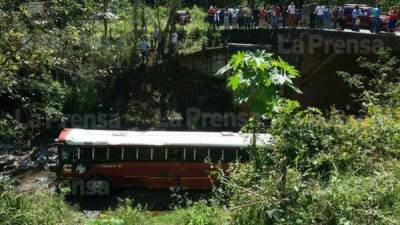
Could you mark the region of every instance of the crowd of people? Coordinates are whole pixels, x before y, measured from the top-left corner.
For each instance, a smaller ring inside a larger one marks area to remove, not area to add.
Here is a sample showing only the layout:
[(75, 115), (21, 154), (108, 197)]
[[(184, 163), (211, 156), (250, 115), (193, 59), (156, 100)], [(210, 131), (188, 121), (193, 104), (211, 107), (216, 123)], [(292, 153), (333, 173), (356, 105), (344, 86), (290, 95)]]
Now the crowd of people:
[[(210, 6), (208, 13), (207, 20), (211, 26), (215, 28), (222, 26), (226, 29), (276, 28), (293, 27), (297, 26), (321, 29), (333, 29), (344, 30), (348, 25), (344, 6), (331, 7), (322, 5), (311, 4), (298, 7), (292, 2), (289, 4), (278, 4), (270, 6), (265, 5), (259, 8), (250, 9), (250, 7), (228, 8), (219, 9), (214, 6)], [(382, 11), (379, 4), (372, 10), (371, 21), (371, 32), (380, 33)], [(351, 13), (352, 20), (351, 28), (354, 32), (360, 30), (361, 17), (365, 16), (365, 12), (358, 6), (355, 6)], [(393, 6), (388, 14), (390, 18), (387, 28), (389, 32), (394, 32), (399, 16), (396, 6)]]
[[(214, 6), (210, 6), (208, 13), (207, 20), (212, 28), (217, 28), (222, 26), (226, 29), (243, 29), (266, 28), (271, 28), (275, 29), (288, 27), (289, 28), (296, 28), (297, 26), (308, 27), (311, 29), (336, 29), (341, 31), (349, 26), (348, 19), (345, 14), (345, 6), (341, 5), (333, 8), (322, 5), (305, 5), (299, 8), (292, 2), (284, 5), (279, 4), (252, 9), (249, 7), (229, 8), (219, 9)], [(160, 35), (158, 29), (155, 29), (150, 38), (150, 43), (147, 39), (146, 31), (144, 31), (139, 47), (142, 63), (147, 63), (150, 50), (155, 49)], [(371, 22), (370, 29), (370, 33), (379, 33), (381, 30), (381, 19), (382, 11), (379, 4), (372, 8), (369, 14)], [(361, 17), (366, 17), (365, 12), (359, 6), (355, 5), (351, 15), (351, 29), (354, 31), (360, 31)], [(387, 32), (395, 32), (399, 18), (399, 14), (396, 6), (392, 6), (388, 14)], [(175, 28), (169, 35), (170, 39), (170, 47), (173, 51), (177, 48), (179, 36)], [(181, 19), (177, 19), (177, 24), (184, 25), (190, 21), (190, 15), (186, 12), (182, 11), (182, 15), (178, 14)]]

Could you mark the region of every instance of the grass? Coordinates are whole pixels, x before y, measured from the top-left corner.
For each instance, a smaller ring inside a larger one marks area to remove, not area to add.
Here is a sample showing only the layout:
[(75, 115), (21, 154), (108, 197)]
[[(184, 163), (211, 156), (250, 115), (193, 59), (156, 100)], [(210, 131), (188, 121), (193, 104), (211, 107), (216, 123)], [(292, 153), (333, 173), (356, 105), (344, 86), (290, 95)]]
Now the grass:
[(132, 201), (128, 200), (124, 200), (116, 211), (108, 211), (102, 214), (99, 218), (89, 221), (87, 225), (113, 225), (114, 220), (116, 225), (119, 223), (125, 225), (139, 224), (142, 225), (220, 225), (225, 224), (228, 219), (228, 214), (221, 208), (213, 206), (209, 206), (203, 201), (196, 202), (192, 206), (171, 211), (163, 212), (150, 212), (142, 210), (140, 206), (132, 207)]
[(195, 225), (222, 225), (229, 215), (220, 208), (208, 206), (204, 201), (200, 201), (187, 208), (183, 208), (171, 211), (163, 212), (148, 212), (139, 205), (133, 206), (132, 201), (128, 199), (122, 200), (119, 207), (115, 210), (108, 210), (99, 215), (98, 218), (88, 219), (80, 210), (65, 203), (62, 195), (52, 193), (45, 191), (19, 192), (15, 190), (8, 182), (0, 181), (0, 224), (3, 225), (95, 225)]
[(184, 220), (184, 219), (187, 212), (186, 210), (179, 209), (181, 210), (176, 210), (168, 212), (160, 212), (150, 213), (146, 220), (144, 224), (147, 225), (181, 225)]
[(0, 194), (1, 198), (0, 203), (0, 224), (5, 225), (51, 225), (55, 224), (69, 225), (84, 224), (86, 221), (84, 214), (64, 202), (63, 196), (53, 194), (46, 192), (30, 192), (20, 193), (16, 191), (6, 182), (0, 180)]

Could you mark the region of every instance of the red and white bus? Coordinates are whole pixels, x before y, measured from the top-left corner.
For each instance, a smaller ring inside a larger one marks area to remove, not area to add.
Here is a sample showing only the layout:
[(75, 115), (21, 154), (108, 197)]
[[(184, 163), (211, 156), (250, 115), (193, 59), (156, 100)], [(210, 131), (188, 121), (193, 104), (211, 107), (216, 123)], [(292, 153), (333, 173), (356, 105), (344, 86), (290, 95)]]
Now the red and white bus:
[[(172, 187), (179, 187), (185, 189), (210, 189), (212, 185), (212, 180), (209, 173), (212, 169), (212, 163), (219, 163), (224, 170), (228, 167), (228, 163), (238, 161), (245, 161), (249, 158), (246, 149), (249, 145), (251, 138), (249, 134), (226, 132), (182, 132), (160, 131), (116, 131), (73, 129), (64, 129), (57, 139), (59, 152), (59, 166), (56, 175), (62, 180), (74, 180), (89, 186), (107, 186), (116, 188), (121, 187), (143, 187), (151, 189), (164, 189)], [(257, 134), (258, 144), (264, 147), (271, 147), (271, 136), (267, 134)]]

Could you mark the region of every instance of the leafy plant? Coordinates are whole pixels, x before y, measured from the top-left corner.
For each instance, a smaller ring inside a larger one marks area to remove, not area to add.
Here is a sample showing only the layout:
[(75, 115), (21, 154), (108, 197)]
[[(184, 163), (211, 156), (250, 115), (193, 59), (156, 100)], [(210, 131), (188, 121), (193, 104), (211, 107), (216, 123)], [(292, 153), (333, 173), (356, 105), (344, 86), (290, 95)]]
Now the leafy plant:
[(288, 88), (298, 93), (302, 92), (294, 86), (292, 79), (299, 77), (299, 72), (292, 66), (280, 58), (274, 59), (272, 54), (261, 51), (249, 52), (238, 52), (232, 56), (228, 64), (218, 71), (216, 75), (221, 75), (228, 72), (231, 74), (228, 80), (228, 87), (233, 91), (234, 99), (237, 104), (248, 104), (251, 115), (250, 119), (252, 134), (252, 146), (250, 155), (255, 162), (257, 170), (262, 162), (259, 151), (256, 146), (257, 137), (256, 136), (257, 128), (261, 121), (261, 118), (272, 119), (274, 114), (281, 110), (282, 106), (287, 105), (283, 103), (291, 102), (282, 97), (284, 88)]
[(239, 52), (233, 55), (230, 60), (229, 63), (218, 71), (216, 75), (221, 75), (230, 72), (230, 76), (228, 79), (228, 86), (234, 93), (236, 103), (241, 104), (248, 104), (252, 114), (267, 115), (270, 119), (274, 111), (280, 104), (280, 101), (283, 99), (282, 94), (284, 88), (287, 87), (297, 93), (302, 93), (299, 89), (295, 87), (292, 80), (299, 76), (299, 72), (292, 66), (291, 66), (280, 58), (276, 59), (273, 58), (273, 54), (262, 51), (258, 51), (254, 52)]
[(227, 220), (221, 215), (225, 215), (224, 214), (221, 209), (219, 209), (214, 206), (208, 206), (205, 201), (200, 201), (195, 203), (194, 204), (194, 205), (187, 210), (187, 214), (186, 215), (183, 219), (183, 224), (188, 225), (223, 225)]

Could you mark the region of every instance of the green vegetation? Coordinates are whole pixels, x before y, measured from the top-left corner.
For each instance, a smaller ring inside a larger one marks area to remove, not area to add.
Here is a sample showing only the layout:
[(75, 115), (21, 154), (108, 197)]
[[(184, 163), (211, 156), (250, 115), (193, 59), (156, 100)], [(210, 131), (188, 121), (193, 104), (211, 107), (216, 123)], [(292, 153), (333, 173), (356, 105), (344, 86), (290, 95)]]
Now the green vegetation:
[(119, 207), (115, 210), (111, 210), (103, 212), (95, 219), (90, 219), (84, 216), (84, 214), (77, 209), (70, 206), (64, 202), (63, 196), (46, 192), (42, 192), (36, 191), (20, 193), (14, 190), (12, 186), (4, 181), (0, 181), (0, 188), (1, 197), (0, 206), (0, 224), (5, 225), (43, 225), (119, 225), (132, 225), (136, 224), (145, 225), (217, 225), (226, 224), (227, 215), (224, 210), (215, 206), (210, 207), (203, 201), (195, 203), (184, 209), (179, 209), (169, 212), (149, 213), (139, 206), (133, 206), (132, 201), (127, 199), (122, 201)]
[[(171, 0), (152, 8), (139, 1), (117, 1), (113, 0), (99, 1), (90, 0), (86, 1), (46, 1), (42, 13), (36, 13), (23, 1), (6, 0), (0, 3), (0, 101), (0, 140), (8, 142), (27, 142), (48, 136), (62, 125), (71, 126), (68, 115), (95, 113), (117, 114), (135, 121), (142, 116), (141, 112), (130, 112), (130, 102), (139, 101), (143, 94), (142, 87), (144, 78), (153, 67), (162, 67), (164, 62), (170, 63), (175, 55), (171, 53), (169, 41), (171, 30), (176, 28), (179, 35), (178, 52), (187, 53), (200, 50), (206, 40), (207, 26), (204, 21), (205, 12), (196, 6), (185, 8), (192, 16), (192, 22), (184, 27), (175, 23), (175, 12), (182, 7), (180, 2)], [(147, 37), (150, 43), (155, 27), (160, 30), (157, 48), (152, 50), (150, 63), (147, 69), (140, 65), (138, 45), (142, 36)], [(133, 125), (122, 120), (121, 127), (129, 127)], [(42, 123), (36, 124), (27, 123), (40, 118)]]
[(226, 223), (227, 215), (223, 210), (214, 206), (210, 208), (204, 201), (200, 201), (184, 209), (178, 209), (171, 212), (164, 212), (153, 214), (147, 212), (143, 212), (140, 208), (132, 208), (132, 202), (125, 200), (117, 210), (107, 212), (101, 215), (99, 219), (90, 220), (88, 225), (96, 225), (105, 224), (109, 225), (116, 224), (124, 224), (163, 225), (222, 225)]
[(283, 90), (286, 87), (298, 93), (302, 92), (294, 86), (292, 79), (299, 77), (299, 72), (294, 68), (280, 58), (275, 60), (271, 54), (259, 50), (255, 53), (249, 52), (240, 52), (232, 56), (228, 64), (218, 71), (217, 75), (225, 74), (230, 71), (231, 75), (228, 80), (228, 86), (233, 92), (235, 100), (237, 104), (247, 104), (251, 113), (250, 124), (253, 136), (252, 141), (252, 151), (250, 155), (255, 162), (257, 167), (261, 164), (263, 160), (260, 156), (262, 154), (256, 146), (256, 133), (260, 124), (262, 123), (262, 119), (272, 119), (275, 113), (280, 113), (282, 107), (286, 107), (293, 104), (293, 102), (283, 98)]
[(83, 224), (85, 220), (83, 214), (65, 203), (62, 196), (52, 195), (46, 192), (39, 192), (19, 193), (15, 191), (11, 185), (4, 181), (0, 181), (0, 193), (1, 197), (0, 204), (0, 224), (7, 225), (24, 225), (28, 224), (35, 225), (40, 225), (44, 224), (49, 225), (61, 224), (70, 225)]
[(373, 75), (372, 79), (366, 80), (364, 75), (354, 76), (344, 73), (340, 73), (350, 84), (365, 88), (359, 99), (363, 102), (365, 115), (361, 118), (346, 115), (334, 110), (327, 115), (323, 115), (316, 109), (301, 110), (290, 107), (275, 116), (268, 131), (274, 135), (274, 149), (264, 149), (261, 155), (263, 164), (257, 167), (254, 162), (246, 165), (238, 165), (223, 182), (231, 193), (230, 204), (235, 209), (232, 215), (234, 224), (396, 224), (400, 222), (399, 212), (400, 208), (399, 155), (400, 134), (399, 99), (400, 95), (399, 68), (399, 60), (386, 50), (381, 50), (377, 62), (370, 62), (364, 58), (359, 58), (360, 66)]
[[(153, 215), (138, 206), (132, 206), (132, 202), (128, 200), (123, 201), (118, 209), (104, 212), (96, 219), (85, 218), (80, 212), (63, 202), (62, 196), (46, 193), (18, 193), (5, 183), (1, 183), (0, 224), (76, 224), (99, 225), (140, 224), (156, 225), (161, 224), (210, 225), (229, 224), (233, 225), (286, 224), (400, 224), (400, 168), (399, 164), (400, 128), (400, 60), (391, 54), (390, 50), (384, 49), (379, 53), (376, 61), (371, 62), (364, 58), (359, 59), (360, 68), (366, 73), (372, 74), (371, 79), (365, 79), (365, 74), (353, 75), (343, 72), (338, 73), (349, 85), (365, 90), (356, 98), (363, 103), (362, 116), (358, 118), (344, 114), (336, 110), (324, 115), (317, 109), (301, 110), (296, 103), (280, 98), (278, 86), (274, 88), (276, 100), (275, 108), (265, 104), (256, 108), (258, 113), (265, 112), (265, 119), (257, 121), (263, 125), (255, 127), (265, 129), (274, 136), (274, 149), (257, 149), (253, 155), (253, 160), (246, 164), (233, 164), (228, 177), (222, 173), (220, 177), (221, 185), (216, 190), (215, 201), (201, 201), (165, 214)], [(263, 85), (272, 84), (273, 73), (259, 73), (258, 68), (268, 68), (276, 62), (270, 55), (259, 53), (265, 61), (260, 60), (252, 53), (240, 53), (229, 63), (241, 66), (229, 81), (228, 86), (236, 90), (241, 87), (246, 95), (249, 82), (245, 80), (257, 77)], [(279, 71), (291, 71), (291, 67), (284, 63), (284, 69)], [(245, 65), (252, 66), (254, 62), (263, 62), (247, 70)], [(274, 79), (277, 85), (282, 84), (282, 79)], [(286, 77), (285, 81), (290, 83), (290, 78)], [(245, 101), (251, 104), (258, 101)]]
[[(400, 224), (400, 60), (385, 48), (378, 55), (375, 61), (359, 58), (360, 74), (338, 73), (351, 87), (358, 89), (355, 94), (362, 107), (359, 116), (349, 115), (334, 109), (325, 114), (316, 108), (301, 109), (298, 103), (282, 97), (285, 91), (301, 93), (291, 81), (299, 76), (299, 72), (287, 63), (264, 52), (242, 52), (234, 55), (227, 66), (221, 69), (220, 74), (231, 72), (227, 87), (232, 91), (237, 104), (248, 104), (252, 117), (243, 131), (253, 133), (253, 145), (250, 149), (251, 162), (231, 165), (229, 176), (220, 172), (220, 186), (216, 187), (213, 201), (200, 201), (167, 213), (151, 214), (141, 207), (132, 205), (132, 201), (125, 199), (117, 209), (104, 212), (97, 218), (89, 219), (77, 209), (65, 203), (62, 195), (36, 191), (19, 193), (6, 182), (0, 182), (0, 224), (9, 225), (41, 224), (122, 225), (138, 224), (145, 225), (207, 225), (312, 224), (344, 225), (357, 224)], [(158, 87), (150, 94), (143, 90), (150, 72), (174, 68), (174, 60), (177, 54), (185, 54), (197, 51), (210, 41), (210, 36), (218, 36), (218, 32), (210, 31), (204, 21), (205, 11), (195, 5), (173, 0), (157, 2), (151, 7), (140, 1), (116, 0), (95, 1), (55, 0), (49, 1), (43, 14), (31, 13), (24, 1), (6, 0), (0, 3), (0, 145), (5, 142), (23, 144), (40, 140), (48, 135), (53, 139), (55, 133), (71, 113), (115, 113), (121, 115), (123, 128), (137, 127), (140, 123), (154, 124), (155, 109), (161, 105), (162, 110), (183, 107), (177, 104), (175, 77), (157, 78)], [(148, 65), (140, 65), (138, 45), (142, 35), (151, 39), (151, 34), (157, 27), (160, 31), (159, 44), (151, 53)], [(275, 137), (273, 149), (258, 148), (256, 132), (269, 132)], [(176, 25), (172, 19), (178, 9), (188, 10), (192, 17), (192, 22), (185, 26)], [(168, 38), (175, 28), (181, 40), (177, 51), (172, 51)], [(51, 124), (27, 124), (37, 117), (55, 122)], [(159, 105), (152, 105), (145, 98), (159, 98)], [(399, 1), (381, 1), (385, 8)], [(146, 103), (139, 107), (135, 104), (142, 101)], [(331, 5), (339, 2), (322, 1)]]

